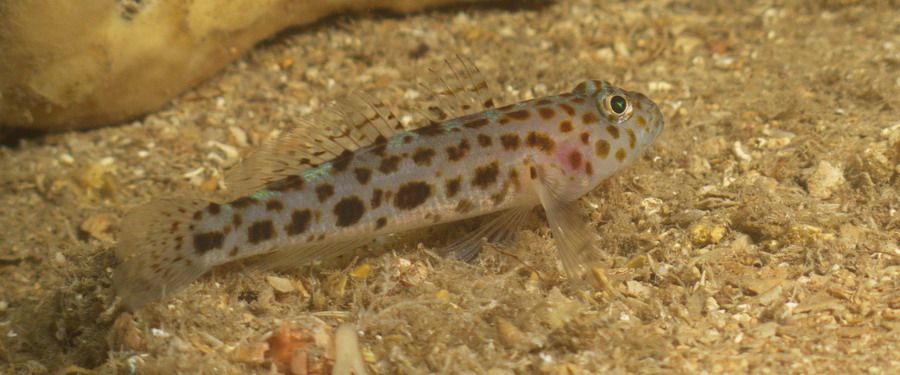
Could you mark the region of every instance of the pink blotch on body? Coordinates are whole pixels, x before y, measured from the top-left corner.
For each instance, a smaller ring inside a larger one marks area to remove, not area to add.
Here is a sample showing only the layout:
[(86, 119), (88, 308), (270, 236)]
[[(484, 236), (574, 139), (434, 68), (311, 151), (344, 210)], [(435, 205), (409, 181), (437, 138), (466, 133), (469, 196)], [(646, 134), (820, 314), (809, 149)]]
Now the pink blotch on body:
[(586, 160), (586, 154), (578, 142), (565, 141), (558, 145), (553, 156), (559, 164), (563, 166), (566, 173), (571, 174), (581, 174), (586, 173), (583, 167)]

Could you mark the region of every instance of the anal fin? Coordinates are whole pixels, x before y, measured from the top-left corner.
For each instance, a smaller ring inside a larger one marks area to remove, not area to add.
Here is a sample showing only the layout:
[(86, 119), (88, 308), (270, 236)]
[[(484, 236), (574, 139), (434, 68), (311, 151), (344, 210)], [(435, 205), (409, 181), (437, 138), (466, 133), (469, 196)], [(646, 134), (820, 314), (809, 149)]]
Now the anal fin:
[(263, 270), (286, 270), (306, 265), (319, 260), (325, 260), (343, 255), (364, 245), (372, 239), (367, 237), (360, 238), (320, 244), (287, 246), (276, 249), (272, 252), (255, 258), (248, 261), (247, 265), (252, 268)]

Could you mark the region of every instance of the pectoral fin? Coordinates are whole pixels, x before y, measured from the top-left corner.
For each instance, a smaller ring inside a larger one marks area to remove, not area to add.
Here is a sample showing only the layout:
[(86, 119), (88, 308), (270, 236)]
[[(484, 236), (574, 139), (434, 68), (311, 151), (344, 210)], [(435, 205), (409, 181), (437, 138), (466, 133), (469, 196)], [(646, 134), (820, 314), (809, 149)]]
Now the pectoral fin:
[(538, 184), (537, 188), (540, 201), (545, 211), (552, 234), (566, 273), (572, 279), (582, 279), (589, 274), (591, 268), (599, 263), (599, 252), (596, 246), (599, 240), (595, 232), (591, 230), (587, 224), (587, 220), (582, 216), (577, 197), (569, 197), (564, 194), (566, 188), (557, 183), (562, 180), (554, 177), (553, 172), (542, 168), (536, 168), (538, 172)]
[(501, 212), (481, 225), (475, 230), (449, 245), (443, 248), (439, 251), (441, 255), (454, 257), (466, 261), (473, 259), (480, 251), (482, 247), (482, 239), (486, 239), (488, 242), (502, 245), (506, 245), (512, 242), (515, 238), (515, 234), (533, 207), (518, 207)]

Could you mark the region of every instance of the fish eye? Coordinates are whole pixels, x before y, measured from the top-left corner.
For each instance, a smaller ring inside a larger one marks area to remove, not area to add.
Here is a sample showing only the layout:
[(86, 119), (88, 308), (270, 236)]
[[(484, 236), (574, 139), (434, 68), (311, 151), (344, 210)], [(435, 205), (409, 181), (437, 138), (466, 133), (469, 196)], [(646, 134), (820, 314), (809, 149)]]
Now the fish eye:
[(625, 96), (618, 94), (611, 94), (602, 99), (602, 105), (598, 102), (598, 107), (608, 115), (611, 121), (615, 120), (620, 123), (629, 119), (633, 110), (631, 104)]
[(615, 114), (620, 115), (626, 111), (628, 104), (627, 100), (623, 97), (619, 95), (614, 95), (609, 98), (609, 107)]

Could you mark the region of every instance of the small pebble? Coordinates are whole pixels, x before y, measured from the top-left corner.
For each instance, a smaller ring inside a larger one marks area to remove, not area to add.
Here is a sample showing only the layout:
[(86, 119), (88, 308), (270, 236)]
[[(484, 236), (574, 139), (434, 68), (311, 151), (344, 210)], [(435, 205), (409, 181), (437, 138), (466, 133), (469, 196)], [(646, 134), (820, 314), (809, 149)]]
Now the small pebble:
[(282, 293), (288, 293), (292, 292), (296, 289), (290, 279), (276, 276), (267, 276), (266, 279), (267, 283), (277, 292)]
[(843, 171), (839, 168), (834, 166), (826, 161), (820, 161), (814, 172), (807, 180), (807, 189), (810, 195), (815, 198), (824, 199), (830, 198), (834, 191), (844, 183)]

